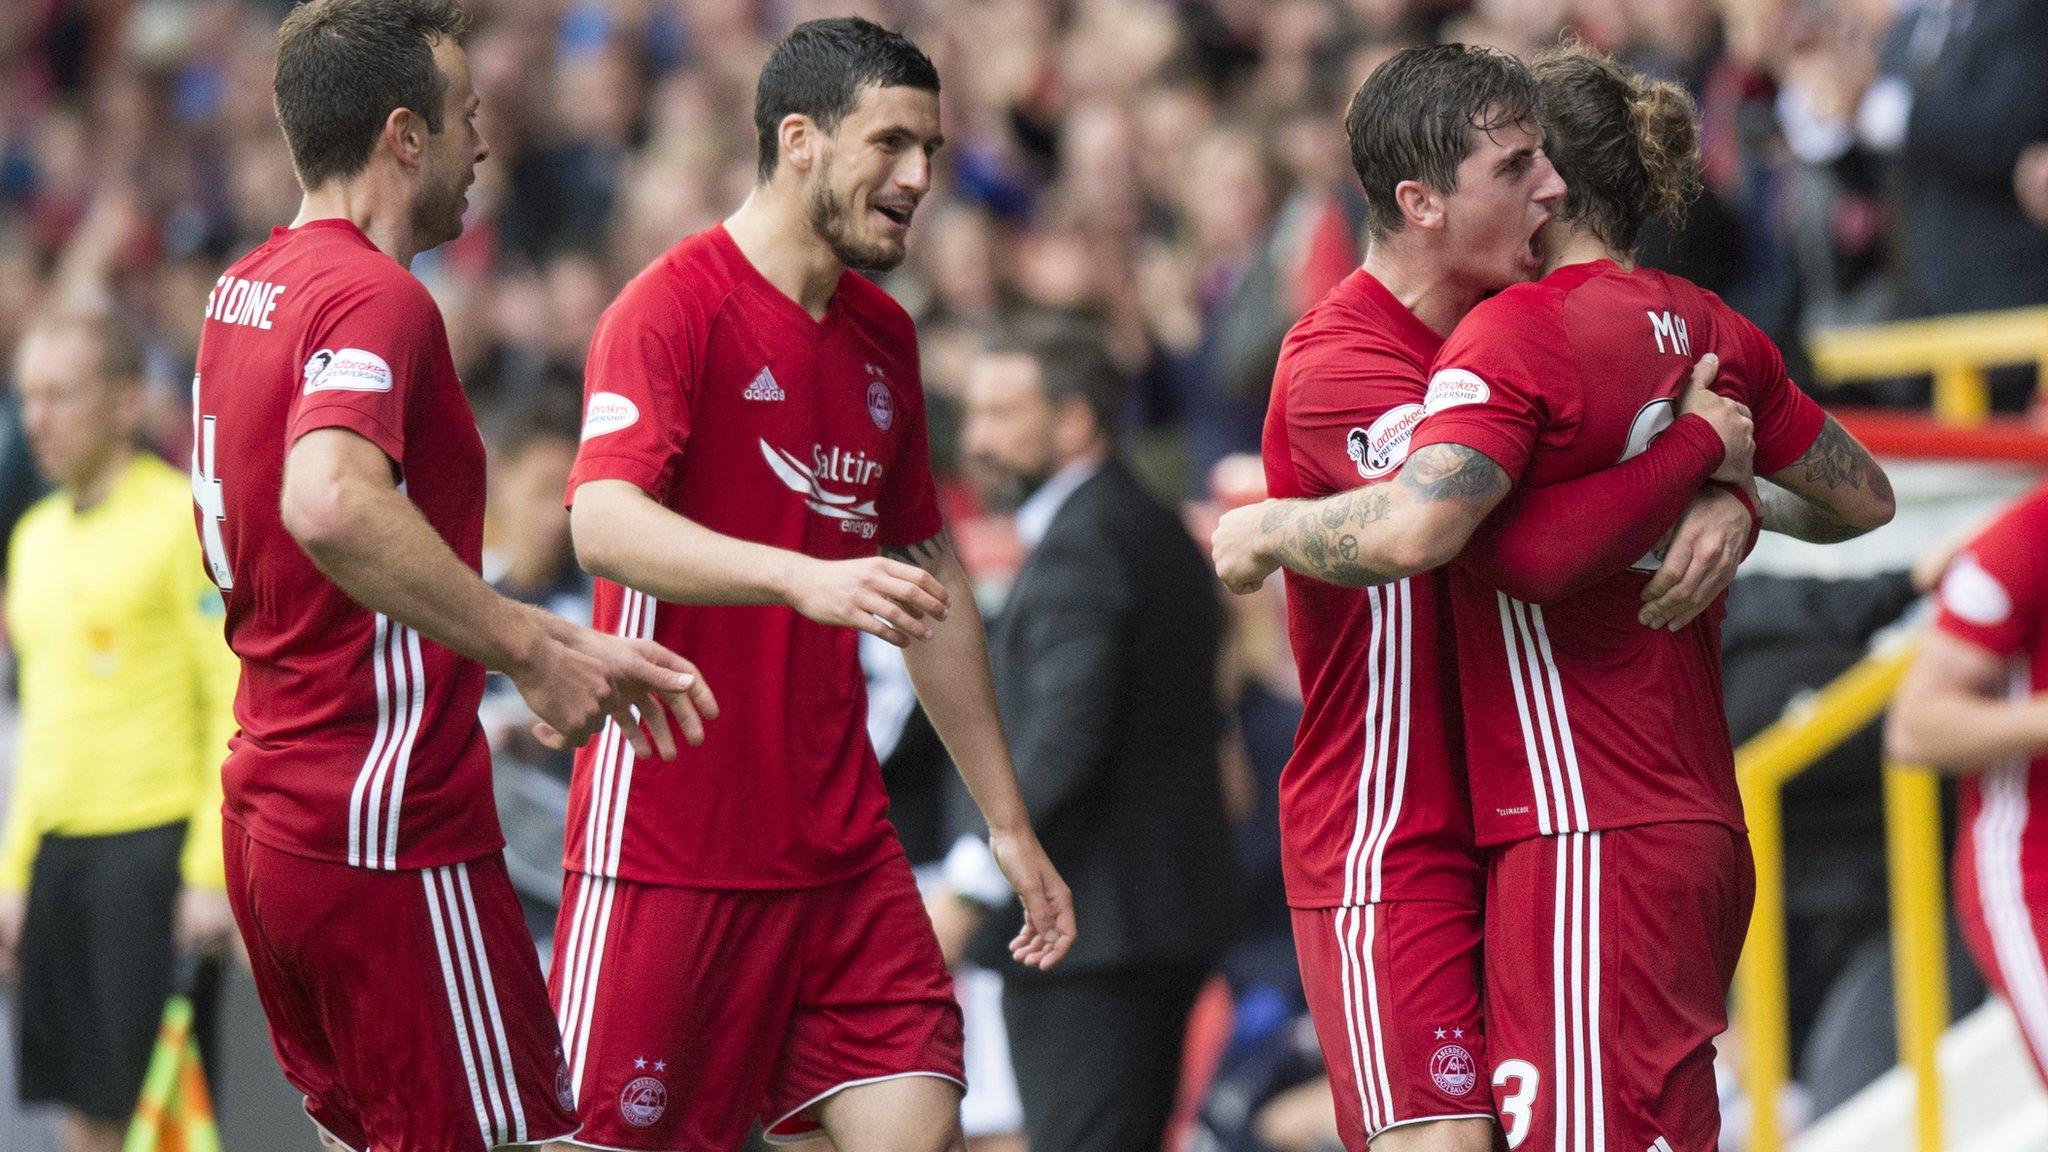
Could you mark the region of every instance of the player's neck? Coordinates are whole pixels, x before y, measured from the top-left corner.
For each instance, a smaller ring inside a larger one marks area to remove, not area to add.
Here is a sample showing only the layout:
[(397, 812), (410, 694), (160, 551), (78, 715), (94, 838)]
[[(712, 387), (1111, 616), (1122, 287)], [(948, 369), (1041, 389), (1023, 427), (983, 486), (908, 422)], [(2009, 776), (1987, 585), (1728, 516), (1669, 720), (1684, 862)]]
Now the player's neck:
[(135, 446), (126, 442), (118, 442), (109, 446), (93, 465), (64, 486), (75, 513), (85, 513), (102, 504), (135, 456)]
[(290, 227), (297, 228), (316, 220), (341, 219), (350, 221), (378, 248), (407, 269), (419, 249), (415, 240), (410, 208), (404, 197), (381, 185), (371, 170), (366, 169), (361, 177), (345, 181), (331, 181), (305, 193), (298, 214)]
[(1624, 270), (1634, 270), (1634, 260), (1629, 253), (1616, 251), (1606, 243), (1584, 229), (1572, 228), (1552, 251), (1546, 265), (1546, 273), (1570, 266), (1604, 260), (1611, 261)]
[(1463, 283), (1439, 262), (1382, 241), (1370, 246), (1363, 267), (1426, 326), (1439, 335), (1447, 337), (1483, 295), (1481, 291)]
[(816, 237), (800, 197), (793, 188), (785, 189), (770, 183), (757, 185), (742, 205), (723, 222), (727, 232), (746, 259), (772, 285), (816, 319), (822, 319), (845, 269), (828, 245)]

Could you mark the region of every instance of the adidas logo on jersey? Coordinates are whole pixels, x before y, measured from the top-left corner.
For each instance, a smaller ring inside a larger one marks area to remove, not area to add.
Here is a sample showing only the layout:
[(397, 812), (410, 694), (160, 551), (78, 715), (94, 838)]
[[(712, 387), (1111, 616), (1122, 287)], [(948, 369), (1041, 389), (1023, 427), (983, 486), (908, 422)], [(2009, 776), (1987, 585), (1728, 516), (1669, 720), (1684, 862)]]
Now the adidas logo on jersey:
[(743, 392), (743, 398), (752, 401), (781, 401), (786, 398), (786, 394), (768, 368), (764, 366)]

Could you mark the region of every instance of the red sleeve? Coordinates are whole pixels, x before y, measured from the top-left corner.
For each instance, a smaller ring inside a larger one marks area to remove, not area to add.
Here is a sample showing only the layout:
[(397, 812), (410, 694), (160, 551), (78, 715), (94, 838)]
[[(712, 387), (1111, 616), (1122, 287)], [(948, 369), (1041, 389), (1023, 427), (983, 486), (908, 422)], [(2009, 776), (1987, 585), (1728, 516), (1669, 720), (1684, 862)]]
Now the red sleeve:
[(288, 424), (287, 444), (316, 429), (342, 427), (371, 441), (404, 471), (408, 400), (416, 384), (431, 375), (434, 356), (446, 356), (446, 341), (438, 309), (423, 285), (408, 276), (378, 279), (322, 315), (307, 335), (314, 350), (303, 370), (303, 381)]
[(1719, 436), (1703, 417), (1688, 415), (1680, 418), (1645, 450), (1620, 464), (1554, 485), (1519, 489), (1483, 523), (1455, 563), (1515, 599), (1540, 603), (1567, 597), (1593, 582), (1622, 571), (1652, 549), (1684, 512), (1691, 498), (1722, 461), (1725, 451)]
[(1498, 464), (1512, 481), (1519, 481), (1545, 427), (1555, 421), (1555, 401), (1563, 389), (1575, 386), (1578, 374), (1564, 345), (1556, 298), (1533, 287), (1510, 289), (1476, 307), (1457, 328), (1438, 355), (1424, 403), (1424, 415), (1413, 436), (1411, 451), (1436, 443), (1457, 443), (1481, 452)]
[(1999, 517), (1951, 563), (1940, 584), (1936, 627), (2004, 658), (2030, 652), (2048, 608), (2048, 567), (2041, 563), (2041, 541), (2048, 536), (2048, 487), (2039, 489)]
[(633, 484), (665, 504), (690, 433), (690, 417), (699, 377), (696, 330), (691, 314), (666, 297), (651, 280), (632, 285), (604, 314), (593, 338), (585, 370), (585, 410), (578, 455), (567, 486), (570, 502), (580, 484), (599, 479), (620, 479)]
[(913, 330), (904, 336), (904, 347), (911, 349), (912, 366), (908, 385), (892, 400), (905, 426), (896, 446), (895, 459), (877, 501), (879, 520), (877, 539), (879, 547), (907, 547), (929, 541), (944, 528), (932, 472), (927, 416), (916, 353), (915, 335)]
[(1756, 379), (1746, 400), (1753, 418), (1755, 443), (1754, 474), (1766, 477), (1789, 466), (1811, 447), (1824, 424), (1824, 410), (1789, 378), (1780, 350), (1756, 325), (1722, 305), (1725, 313), (1734, 319), (1742, 363), (1755, 366)]
[(1421, 417), (1425, 384), (1422, 365), (1390, 348), (1354, 343), (1339, 350), (1333, 340), (1328, 347), (1304, 346), (1292, 361), (1286, 386), (1286, 430), (1290, 462), (1304, 494), (1318, 497), (1387, 477), (1397, 472), (1408, 454), (1410, 437)]

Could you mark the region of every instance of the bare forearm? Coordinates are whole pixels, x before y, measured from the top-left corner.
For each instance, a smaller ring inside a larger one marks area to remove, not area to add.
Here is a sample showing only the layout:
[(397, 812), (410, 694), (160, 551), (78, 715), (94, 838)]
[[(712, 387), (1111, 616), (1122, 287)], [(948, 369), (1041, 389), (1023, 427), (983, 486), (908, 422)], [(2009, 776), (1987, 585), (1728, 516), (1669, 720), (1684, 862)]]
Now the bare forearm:
[(1811, 501), (1768, 480), (1758, 480), (1758, 498), (1763, 530), (1815, 543), (1833, 543), (1853, 539), (1867, 530), (1845, 520), (1831, 508)]
[(707, 605), (754, 605), (787, 603), (788, 572), (807, 558), (784, 549), (742, 540), (714, 531), (659, 504), (623, 480), (588, 482), (578, 490), (572, 513), (572, 532), (579, 563), (594, 575), (636, 589), (669, 603)]
[(1457, 555), (1477, 527), (1512, 487), (1504, 471), (1486, 456), (1459, 444), (1428, 444), (1409, 459), (1395, 480), (1312, 500), (1274, 502), (1260, 525), (1269, 552), (1283, 568), (1333, 584), (1356, 587), (1388, 583), (1438, 567)]
[(961, 777), (990, 828), (999, 832), (1028, 826), (1028, 818), (998, 714), (988, 656), (984, 626), (964, 570), (949, 551), (940, 559), (937, 574), (951, 595), (947, 619), (937, 623), (930, 639), (911, 644), (904, 653), (914, 688), (934, 728), (954, 760)]
[(1792, 464), (1766, 477), (1782, 491), (1774, 496), (1761, 484), (1764, 529), (1823, 544), (1852, 538), (1889, 522), (1895, 511), (1895, 498), (1888, 476), (1857, 440), (1829, 415), (1812, 445)]
[(546, 626), (540, 614), (500, 595), (459, 559), (408, 498), (393, 487), (343, 482), (333, 494), (331, 526), (293, 531), (312, 562), (354, 601), (418, 631), (424, 636), (493, 670), (508, 671), (527, 663)]
[(2031, 757), (2048, 749), (2048, 697), (2036, 696), (2018, 700), (1995, 699), (1959, 692), (1933, 694), (1922, 692), (1898, 697), (1888, 721), (1887, 748), (1893, 759), (1926, 766), (1947, 774), (1970, 775), (1996, 769), (2015, 758)]

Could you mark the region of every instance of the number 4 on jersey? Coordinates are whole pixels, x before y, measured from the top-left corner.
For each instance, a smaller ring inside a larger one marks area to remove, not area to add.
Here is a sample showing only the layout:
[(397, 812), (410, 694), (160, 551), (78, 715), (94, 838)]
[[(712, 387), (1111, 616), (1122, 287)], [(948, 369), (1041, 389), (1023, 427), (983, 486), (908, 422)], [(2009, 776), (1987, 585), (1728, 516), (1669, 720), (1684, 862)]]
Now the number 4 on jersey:
[(193, 383), (194, 435), (191, 476), (193, 498), (201, 514), (200, 528), (203, 546), (213, 581), (222, 590), (230, 589), (234, 584), (224, 539), (225, 504), (221, 481), (215, 471), (216, 417), (198, 413), (199, 379), (196, 374)]

